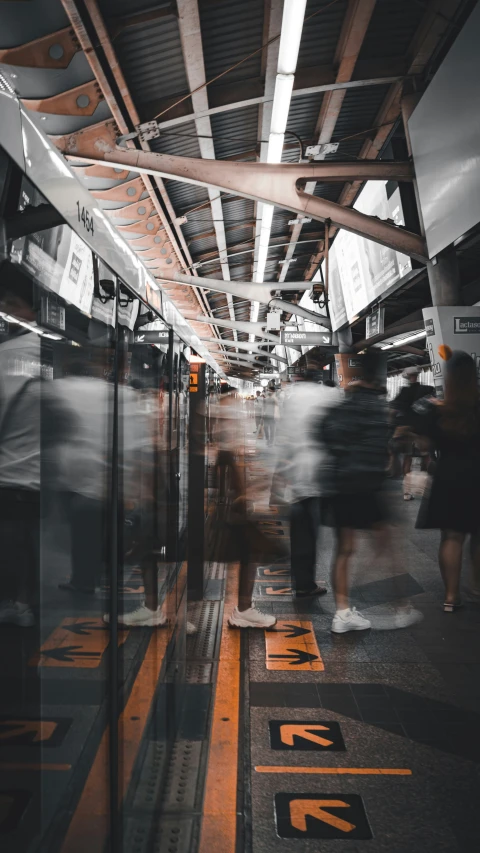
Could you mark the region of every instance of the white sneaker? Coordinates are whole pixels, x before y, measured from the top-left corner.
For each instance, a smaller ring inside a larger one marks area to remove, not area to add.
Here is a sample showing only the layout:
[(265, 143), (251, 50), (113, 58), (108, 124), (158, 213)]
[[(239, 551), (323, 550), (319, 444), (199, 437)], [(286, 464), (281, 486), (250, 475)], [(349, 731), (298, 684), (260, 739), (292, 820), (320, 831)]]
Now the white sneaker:
[(186, 628), (186, 634), (188, 635), (192, 635), (196, 633), (197, 632), (197, 628), (192, 622), (188, 621), (187, 621)]
[(229, 627), (248, 628), (261, 628), (265, 629), (272, 628), (276, 623), (276, 617), (265, 614), (257, 610), (256, 607), (252, 606), (247, 610), (240, 612), (236, 606), (228, 620)]
[(422, 613), (414, 608), (411, 604), (406, 606), (401, 607), (396, 610), (394, 617), (394, 624), (395, 628), (405, 628), (418, 623), (422, 621), (424, 617)]
[(371, 627), (370, 621), (364, 617), (355, 608), (341, 611), (342, 612), (337, 611), (333, 619), (332, 624), (331, 631), (335, 633), (342, 633), (350, 631), (365, 630)]
[[(159, 605), (156, 611), (149, 609), (144, 603), (133, 611), (123, 614), (119, 614), (117, 622), (128, 627), (160, 627), (166, 624), (167, 620)], [(104, 614), (103, 619), (108, 625), (110, 621), (110, 614)]]
[(402, 607), (394, 608), (390, 606), (387, 613), (382, 612), (378, 615), (372, 611), (371, 616), (373, 629), (383, 631), (406, 628), (423, 620), (423, 615), (411, 605), (407, 605)]
[(14, 624), (20, 627), (32, 627), (35, 623), (34, 615), (31, 609), (25, 604), (19, 602), (5, 601), (0, 604), (0, 623), (7, 624)]
[(405, 500), (403, 501), (410, 501), (414, 500), (414, 496), (412, 494), (408, 493), (404, 493), (403, 499)]

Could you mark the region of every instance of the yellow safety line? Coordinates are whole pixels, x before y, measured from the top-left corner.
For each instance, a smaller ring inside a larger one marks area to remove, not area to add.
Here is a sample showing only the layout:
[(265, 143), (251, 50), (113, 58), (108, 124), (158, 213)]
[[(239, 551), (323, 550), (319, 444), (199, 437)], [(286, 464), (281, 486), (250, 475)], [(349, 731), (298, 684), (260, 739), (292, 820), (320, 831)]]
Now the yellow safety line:
[(219, 662), (214, 703), (200, 842), (197, 853), (235, 853), (236, 841), (238, 751), (240, 700), (240, 631), (229, 629), (227, 620), (231, 610), (237, 603), (239, 572), (239, 566), (228, 566), (227, 578)]
[(285, 773), (308, 774), (335, 775), (383, 775), (406, 776), (411, 776), (413, 772), (409, 769), (395, 768), (356, 768), (334, 767), (309, 767), (287, 766), (258, 766), (254, 769), (259, 773)]
[[(129, 784), (135, 761), (148, 721), (166, 651), (174, 629), (174, 620), (169, 620), (167, 627), (153, 630), (147, 649), (128, 699), (119, 719), (120, 759), (121, 773), (119, 783), (119, 802), (121, 802)], [(109, 756), (109, 730), (108, 725), (104, 732), (84, 787), (63, 842), (60, 853), (103, 853), (109, 828), (109, 797), (108, 778)], [(170, 616), (176, 609), (176, 590), (174, 586), (168, 593), (163, 606), (165, 614)], [(183, 585), (186, 579), (186, 562), (179, 571), (178, 584)]]

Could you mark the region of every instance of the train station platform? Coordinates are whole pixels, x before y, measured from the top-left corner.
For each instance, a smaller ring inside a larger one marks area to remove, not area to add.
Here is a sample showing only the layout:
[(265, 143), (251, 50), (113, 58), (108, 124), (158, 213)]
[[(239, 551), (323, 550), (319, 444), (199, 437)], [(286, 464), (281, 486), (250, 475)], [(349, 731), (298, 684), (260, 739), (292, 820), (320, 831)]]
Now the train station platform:
[[(312, 852), (469, 853), (477, 849), (480, 745), (480, 603), (468, 595), (468, 567), (464, 570), (463, 608), (451, 615), (442, 612), (442, 586), (437, 563), (437, 534), (414, 529), (418, 501), (404, 503), (399, 483), (392, 481), (390, 498), (398, 513), (397, 542), (403, 585), (424, 620), (408, 629), (390, 630), (397, 586), (383, 560), (373, 560), (367, 533), (361, 538), (352, 573), (352, 603), (373, 622), (371, 630), (337, 635), (330, 633), (334, 604), (329, 579), (334, 539), (328, 529), (322, 529), (317, 581), (324, 580), (330, 591), (318, 600), (293, 598), (288, 557), (258, 567), (254, 593), (258, 608), (278, 618), (273, 631), (230, 629), (227, 620), (237, 600), (239, 573), (237, 564), (209, 563), (204, 599), (186, 604), (186, 565), (176, 575), (165, 566), (160, 592), (167, 621), (161, 628), (131, 628), (118, 631), (121, 689), (118, 699), (119, 808), (118, 837), (109, 841), (111, 806), (107, 771), (112, 742), (105, 683), (112, 638), (102, 620), (105, 592), (92, 599), (72, 599), (67, 616), (60, 592), (52, 591), (48, 620), (37, 634), (1, 632), (3, 665), (11, 668), (11, 677), (3, 680), (5, 713), (0, 721), (1, 851), (27, 850), (54, 853), (103, 853), (109, 847), (131, 853), (267, 853), (275, 850)], [(269, 503), (275, 451), (253, 435), (253, 421), (247, 421), (246, 472), (254, 493), (253, 518), (271, 541), (288, 541), (288, 506)], [(142, 596), (140, 572), (133, 567), (122, 592), (131, 610)], [(186, 617), (197, 629), (186, 636)], [(44, 785), (35, 787), (41, 771)]]
[[(478, 763), (480, 759), (480, 606), (465, 593), (463, 609), (452, 615), (442, 613), (442, 586), (437, 563), (438, 533), (414, 529), (418, 500), (404, 505), (399, 483), (392, 486), (400, 520), (404, 579), (413, 605), (423, 614), (423, 622), (403, 630), (386, 630), (395, 600), (392, 579), (381, 564), (374, 566), (366, 535), (354, 564), (352, 600), (372, 622), (372, 630), (335, 635), (330, 630), (334, 607), (332, 593), (311, 602), (293, 598), (287, 561), (257, 569), (256, 606), (278, 617), (273, 631), (232, 631), (226, 621), (235, 600), (236, 567), (220, 568), (211, 584), (211, 600), (203, 602), (198, 634), (191, 641), (190, 652), (197, 679), (208, 681), (213, 670), (212, 703), (207, 723), (209, 744), (201, 814), (182, 814), (181, 824), (198, 822), (199, 843), (173, 850), (269, 853), (273, 851), (396, 851), (474, 851), (478, 844)], [(288, 536), (286, 512), (265, 502), (256, 506), (259, 519), (272, 536)], [(324, 530), (318, 579), (328, 579), (332, 552), (332, 536)], [(256, 470), (272, 468), (272, 453), (260, 440), (248, 464)], [(215, 642), (211, 635), (216, 613), (220, 627)], [(206, 687), (194, 687), (202, 696)]]

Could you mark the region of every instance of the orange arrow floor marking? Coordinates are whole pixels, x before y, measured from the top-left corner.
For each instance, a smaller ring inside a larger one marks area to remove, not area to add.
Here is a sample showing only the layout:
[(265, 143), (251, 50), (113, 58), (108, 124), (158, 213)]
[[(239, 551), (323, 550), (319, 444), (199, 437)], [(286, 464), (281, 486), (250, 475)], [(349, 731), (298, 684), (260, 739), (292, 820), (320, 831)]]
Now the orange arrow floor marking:
[(288, 568), (283, 568), (274, 570), (270, 569), (266, 568), (268, 569), (264, 569), (264, 575), (270, 576), (287, 575), (291, 572)]
[[(271, 670), (288, 670), (293, 672), (302, 671), (324, 671), (324, 666), (311, 621), (297, 621), (287, 618), (276, 622), (275, 631), (265, 631), (266, 655), (266, 669)], [(305, 633), (300, 636), (291, 638), (295, 627), (305, 629)]]
[(31, 720), (26, 721), (14, 720), (2, 720), (0, 725), (9, 727), (7, 731), (0, 731), (0, 740), (8, 740), (30, 732), (34, 732), (34, 736), (31, 742), (37, 743), (49, 740), (54, 733), (57, 727), (57, 723), (53, 721)]
[(266, 591), (266, 594), (271, 595), (284, 595), (292, 593), (292, 588), (290, 587), (283, 588), (279, 589), (275, 589), (272, 587), (267, 587), (265, 591)]
[[(29, 662), (29, 666), (84, 668), (96, 668), (100, 665), (103, 654), (110, 641), (110, 631), (101, 617), (66, 617), (42, 645), (39, 652)], [(120, 644), (124, 642), (128, 632), (122, 630), (119, 634)]]
[(341, 800), (303, 800), (299, 799), (290, 801), (290, 817), (292, 826), (301, 831), (307, 832), (307, 824), (306, 819), (307, 815), (324, 822), (344, 832), (350, 832), (355, 829), (355, 825), (336, 816), (324, 810), (325, 807), (330, 808), (350, 808), (349, 804)]
[(294, 737), (300, 737), (304, 739), (323, 746), (330, 746), (334, 742), (312, 732), (313, 730), (320, 731), (329, 731), (328, 727), (319, 724), (305, 725), (285, 724), (280, 726), (280, 736), (283, 743), (292, 746), (294, 745)]

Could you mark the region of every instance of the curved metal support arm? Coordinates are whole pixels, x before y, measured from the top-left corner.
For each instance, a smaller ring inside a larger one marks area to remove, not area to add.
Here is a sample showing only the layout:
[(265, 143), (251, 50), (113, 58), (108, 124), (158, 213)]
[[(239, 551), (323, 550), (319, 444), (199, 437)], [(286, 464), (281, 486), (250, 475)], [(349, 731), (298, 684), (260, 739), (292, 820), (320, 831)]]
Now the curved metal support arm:
[(273, 298), (270, 303), (272, 306), (280, 308), (282, 311), (302, 317), (326, 329), (331, 329), (331, 321), (328, 317), (324, 317), (300, 306), (278, 298)]
[(306, 193), (297, 187), (300, 182), (340, 182), (374, 180), (412, 181), (414, 174), (410, 163), (389, 161), (319, 162), (311, 164), (267, 164), (195, 159), (130, 149), (84, 152), (80, 156), (67, 146), (65, 154), (89, 163), (109, 163), (113, 166), (126, 167), (133, 171), (201, 186), (216, 187), (222, 191), (280, 207), (301, 215), (307, 214), (318, 221), (330, 219), (332, 224), (425, 262), (427, 258), (426, 244), (422, 237), (403, 228)]
[(286, 282), (256, 283), (235, 281), (235, 282), (209, 278), (190, 276), (175, 272), (168, 274), (162, 272), (161, 276), (157, 276), (157, 280), (161, 283), (163, 281), (195, 287), (200, 287), (217, 292), (226, 293), (245, 299), (267, 304), (271, 301), (273, 293), (278, 290), (298, 291), (303, 290), (311, 290), (312, 286), (310, 281), (292, 282)]

